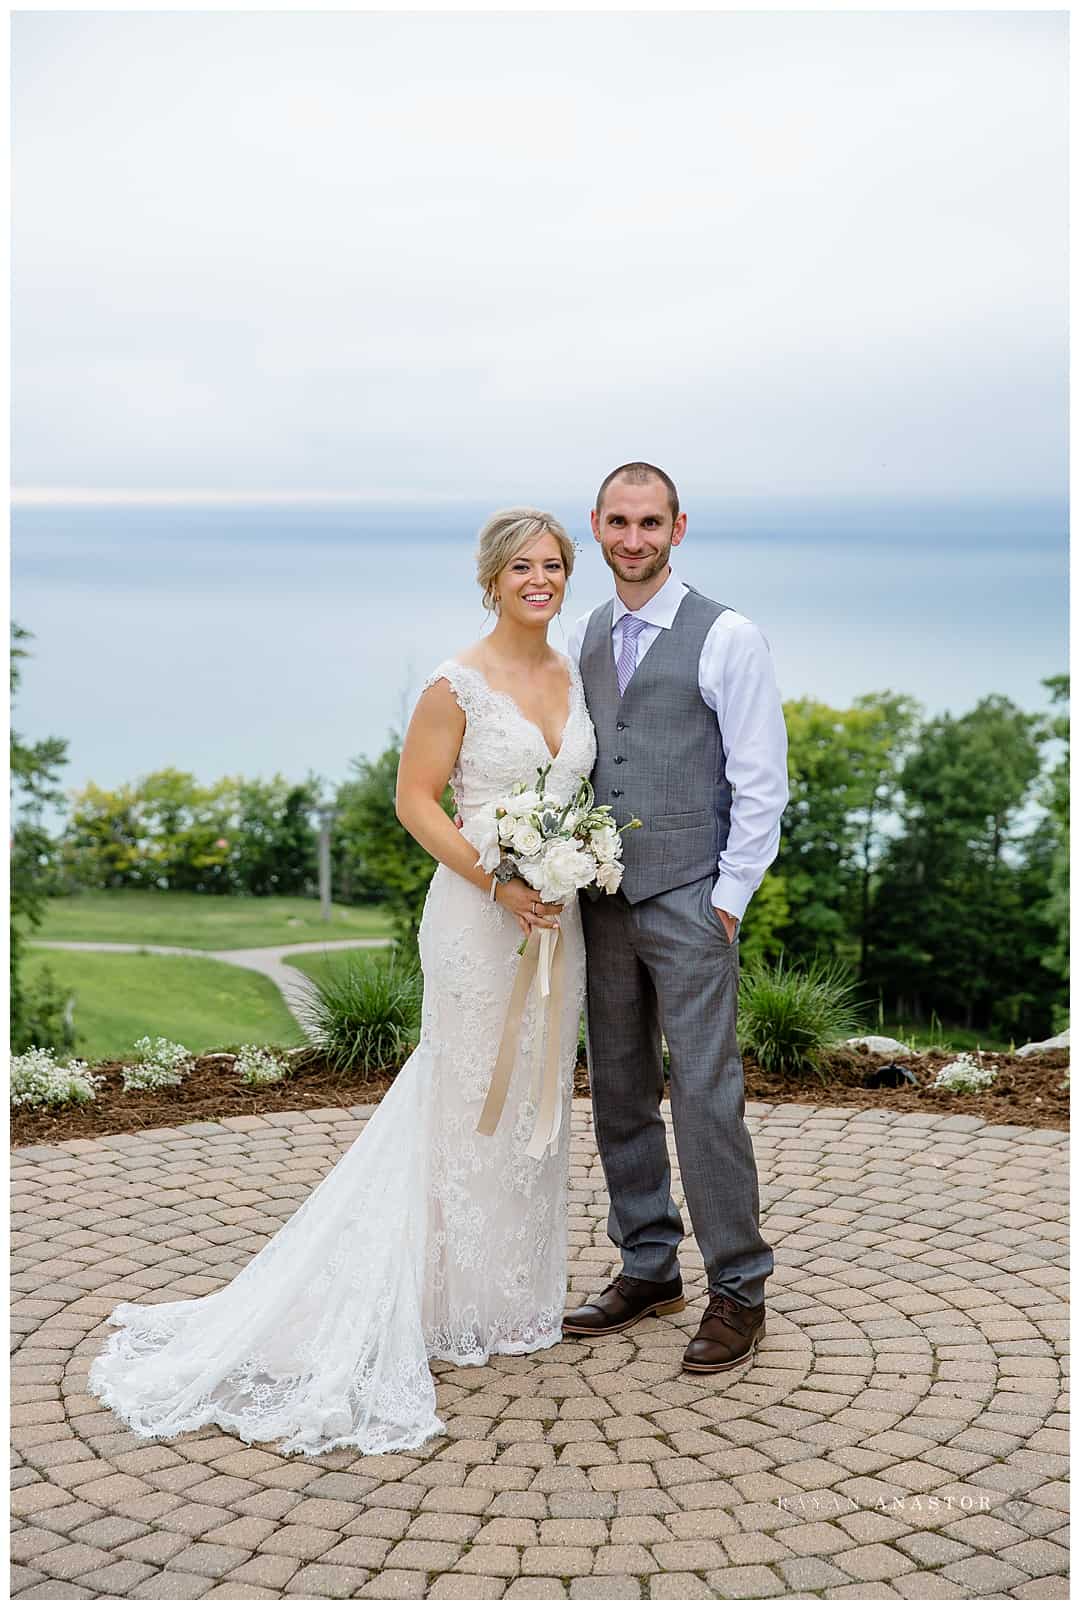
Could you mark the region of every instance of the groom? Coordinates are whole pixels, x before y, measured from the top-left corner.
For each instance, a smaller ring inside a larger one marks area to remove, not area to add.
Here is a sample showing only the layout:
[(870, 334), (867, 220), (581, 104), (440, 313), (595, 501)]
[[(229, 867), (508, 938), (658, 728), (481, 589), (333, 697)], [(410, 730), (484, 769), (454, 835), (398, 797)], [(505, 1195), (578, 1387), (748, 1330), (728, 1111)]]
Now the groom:
[(670, 1192), (670, 1167), (660, 1103), (664, 1093), (661, 1033), (668, 1043), (673, 1127), (687, 1205), (707, 1270), (709, 1295), (699, 1330), (684, 1354), (684, 1368), (705, 1374), (731, 1369), (750, 1356), (765, 1327), (764, 1284), (774, 1260), (760, 1233), (757, 1169), (744, 1117), (743, 1071), (736, 1039), (739, 920), (778, 850), (780, 816), (788, 798), (784, 720), (768, 644), (746, 617), (683, 584), (669, 562), (687, 530), (675, 485), (662, 469), (640, 462), (620, 466), (603, 480), (591, 518), (593, 532), (615, 577), (616, 597), (577, 622), (568, 649), (578, 661), (599, 747), (593, 777), (597, 802), (610, 804), (619, 822), (638, 816), (645, 826), (624, 836), (624, 879), (618, 894), (581, 902), (588, 967), (588, 1055), (597, 1140), (610, 1196), (608, 1235), (621, 1252), (622, 1272), (600, 1295), (564, 1315), (564, 1334), (597, 1337), (623, 1331), (645, 1316), (686, 1308), (676, 1251), (686, 1231)]

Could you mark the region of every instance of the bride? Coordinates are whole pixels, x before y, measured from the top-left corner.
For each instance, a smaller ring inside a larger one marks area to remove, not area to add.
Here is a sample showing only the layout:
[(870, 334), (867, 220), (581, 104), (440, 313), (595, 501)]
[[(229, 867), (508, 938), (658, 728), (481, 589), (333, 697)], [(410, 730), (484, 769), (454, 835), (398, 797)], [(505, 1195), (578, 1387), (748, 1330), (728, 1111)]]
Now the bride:
[[(577, 668), (547, 644), (548, 626), (561, 609), (574, 552), (564, 528), (548, 513), (517, 508), (494, 514), (480, 533), (477, 579), (498, 619), (489, 635), (437, 667), (425, 684), (403, 744), (397, 792), (398, 819), (438, 862), (419, 927), (424, 993), (420, 1041), (359, 1137), (291, 1219), (224, 1290), (193, 1300), (146, 1306), (122, 1302), (108, 1318), (117, 1329), (91, 1367), (89, 1388), (140, 1436), (167, 1437), (213, 1422), (249, 1442), (277, 1442), (283, 1452), (319, 1453), (344, 1445), (374, 1453), (415, 1448), (441, 1431), (429, 1358), (481, 1365), (493, 1354), (524, 1354), (559, 1342), (565, 1291), (568, 1121), (539, 1161), (527, 1153), (536, 1113), (530, 1086), (534, 1039), (545, 1031), (531, 992), (501, 1120), (491, 1136), (476, 1133), (517, 969), (521, 933), (557, 925), (566, 981), (557, 1032), (562, 1102), (568, 1112), (584, 991), (584, 949), (576, 897), (564, 907), (542, 904), (526, 882), (493, 880), (477, 863), (483, 807), (550, 762), (547, 793), (567, 798), (593, 765), (596, 745)], [(461, 831), (438, 803), (451, 782)]]

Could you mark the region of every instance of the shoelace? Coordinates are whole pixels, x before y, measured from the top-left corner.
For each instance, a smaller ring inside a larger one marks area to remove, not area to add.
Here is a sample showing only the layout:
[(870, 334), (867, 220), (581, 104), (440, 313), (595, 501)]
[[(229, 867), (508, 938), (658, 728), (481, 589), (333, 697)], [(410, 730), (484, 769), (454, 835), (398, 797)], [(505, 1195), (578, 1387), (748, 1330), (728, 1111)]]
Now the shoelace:
[(620, 1275), (610, 1282), (600, 1295), (606, 1295), (609, 1291), (617, 1290), (624, 1296), (631, 1297), (634, 1293), (634, 1288), (645, 1283), (628, 1276)]
[(726, 1295), (721, 1294), (709, 1299), (704, 1318), (717, 1316), (733, 1321), (737, 1328), (741, 1328), (740, 1322), (743, 1318), (744, 1310), (732, 1299)]

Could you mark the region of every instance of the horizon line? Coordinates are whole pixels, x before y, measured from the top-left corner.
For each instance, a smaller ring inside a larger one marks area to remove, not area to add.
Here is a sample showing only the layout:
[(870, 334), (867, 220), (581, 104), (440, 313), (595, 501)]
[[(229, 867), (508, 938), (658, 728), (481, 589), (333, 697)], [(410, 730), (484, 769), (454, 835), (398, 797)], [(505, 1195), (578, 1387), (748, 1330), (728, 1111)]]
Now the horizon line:
[[(309, 488), (305, 489), (123, 488), (17, 486), (10, 489), (10, 507), (132, 507), (329, 506), (466, 504), (490, 501), (458, 491), (420, 491), (383, 488), (376, 490)], [(720, 492), (695, 502), (758, 503), (876, 501), (885, 503), (910, 502), (1053, 502), (1069, 507), (1068, 492), (1032, 491), (1005, 492), (943, 491), (924, 493), (909, 491), (798, 491)]]
[(276, 505), (359, 504), (395, 502), (436, 503), (464, 501), (464, 494), (445, 491), (404, 493), (399, 490), (382, 489), (375, 491), (312, 489), (283, 490), (250, 488), (245, 489), (197, 488), (190, 489), (88, 488), (12, 487), (11, 506), (99, 505), (103, 506), (128, 505), (159, 506), (272, 504)]

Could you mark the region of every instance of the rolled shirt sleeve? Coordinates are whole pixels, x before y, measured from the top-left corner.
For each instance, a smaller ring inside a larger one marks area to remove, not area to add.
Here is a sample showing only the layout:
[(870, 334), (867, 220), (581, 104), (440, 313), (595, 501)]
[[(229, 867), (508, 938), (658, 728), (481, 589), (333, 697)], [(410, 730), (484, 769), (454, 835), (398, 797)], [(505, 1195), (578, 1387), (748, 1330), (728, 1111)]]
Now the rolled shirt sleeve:
[(789, 798), (786, 725), (770, 649), (760, 629), (737, 611), (728, 610), (716, 620), (705, 641), (699, 663), (699, 687), (703, 700), (716, 713), (725, 753), (725, 772), (733, 790), (728, 841), (718, 860), (718, 876), (711, 895), (714, 906), (740, 919), (779, 849), (781, 816)]

